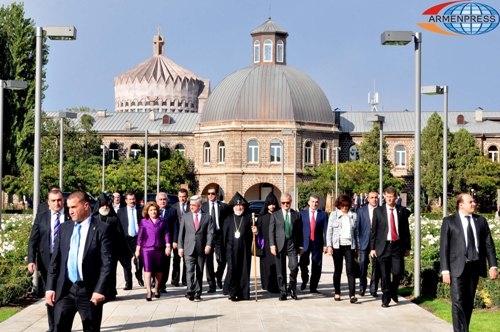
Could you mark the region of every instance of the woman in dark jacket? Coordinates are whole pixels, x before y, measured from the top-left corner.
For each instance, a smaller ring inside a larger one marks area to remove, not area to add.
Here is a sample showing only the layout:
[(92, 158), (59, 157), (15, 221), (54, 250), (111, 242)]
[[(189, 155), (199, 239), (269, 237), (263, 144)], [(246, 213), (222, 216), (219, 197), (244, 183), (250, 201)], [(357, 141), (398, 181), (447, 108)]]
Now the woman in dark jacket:
[(281, 209), (277, 198), (271, 191), (266, 198), (264, 205), (260, 212), (257, 220), (259, 231), (263, 236), (264, 242), (263, 248), (260, 257), (260, 269), (262, 290), (264, 289), (271, 293), (279, 293), (279, 290), (277, 282), (276, 265), (276, 258), (270, 253), (269, 238), (269, 227), (270, 217), (273, 212)]

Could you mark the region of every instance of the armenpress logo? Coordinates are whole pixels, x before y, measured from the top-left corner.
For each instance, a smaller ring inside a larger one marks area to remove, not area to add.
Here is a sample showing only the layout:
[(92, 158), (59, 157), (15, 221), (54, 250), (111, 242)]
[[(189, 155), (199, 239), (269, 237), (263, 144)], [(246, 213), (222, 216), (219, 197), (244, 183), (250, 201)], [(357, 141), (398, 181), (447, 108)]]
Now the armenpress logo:
[(454, 36), (467, 35), (471, 36), (484, 34), (492, 31), (499, 25), (500, 17), (499, 12), (494, 8), (488, 5), (480, 3), (468, 1), (452, 1), (436, 5), (425, 10), (422, 14), (428, 17), (427, 22), (417, 23), (421, 28), (437, 33)]

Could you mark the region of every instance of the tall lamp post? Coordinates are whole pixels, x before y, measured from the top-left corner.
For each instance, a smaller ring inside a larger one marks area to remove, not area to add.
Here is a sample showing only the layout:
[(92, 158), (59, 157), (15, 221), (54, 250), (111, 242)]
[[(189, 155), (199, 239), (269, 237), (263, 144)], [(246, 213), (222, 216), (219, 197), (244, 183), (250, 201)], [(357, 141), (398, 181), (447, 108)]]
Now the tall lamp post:
[(297, 188), (296, 184), (297, 172), (297, 132), (296, 130), (282, 130), (282, 135), (287, 136), (293, 136), (294, 140), (293, 151), (293, 170), (294, 168), (293, 175), (293, 206), (296, 210), (297, 208)]
[(158, 139), (157, 160), (157, 193), (161, 192), (160, 191), (160, 162), (161, 156), (160, 158), (161, 146), (161, 141), (162, 140)]
[(107, 148), (105, 144), (100, 145), (100, 146), (102, 150), (102, 183), (101, 192), (105, 192), (105, 155), (106, 157), (105, 153)]
[(421, 88), (421, 93), (428, 95), (444, 95), (443, 126), (443, 178), (442, 191), (443, 189), (443, 200), (442, 204), (443, 214), (443, 218), (446, 217), (448, 210), (447, 204), (448, 196), (448, 187), (447, 183), (448, 171), (448, 85), (439, 86), (435, 85), (433, 86), (425, 86)]
[(60, 138), (59, 169), (59, 186), (61, 191), (63, 191), (63, 167), (64, 159), (63, 161), (64, 155), (64, 120), (65, 118), (70, 119), (75, 119), (77, 116), (77, 114), (73, 112), (58, 112), (58, 117), (60, 121)]
[(405, 31), (386, 31), (381, 34), (381, 41), (382, 45), (406, 45), (413, 41), (415, 48), (415, 88), (414, 92), (415, 96), (415, 145), (414, 168), (414, 217), (415, 221), (414, 234), (414, 297), (420, 297), (420, 274), (421, 260), (420, 256), (421, 248), (421, 234), (420, 209), (421, 183), (420, 168), (421, 164), (420, 160), (421, 152), (421, 67), (421, 54), (422, 34), (419, 32)]
[[(379, 125), (379, 195), (382, 195), (383, 191), (383, 124), (385, 120), (385, 116), (375, 115), (373, 116), (368, 118), (367, 121)], [(379, 206), (383, 205), (382, 204), (382, 199), (380, 199), (379, 202)]]
[(284, 142), (281, 138), (280, 141), (280, 145), (281, 149), (280, 153), (281, 163), (281, 193), (283, 194), (285, 190), (284, 175)]
[(48, 26), (46, 27), (36, 27), (36, 62), (35, 85), (35, 117), (34, 140), (34, 176), (33, 199), (33, 221), (36, 216), (38, 207), (40, 200), (40, 154), (41, 132), (41, 113), (42, 103), (41, 99), (42, 91), (42, 71), (43, 49), (43, 39), (44, 33), (49, 39), (56, 40), (76, 40), (76, 28), (73, 26)]
[(0, 80), (0, 225), (1, 223), (2, 212), (3, 204), (2, 180), (3, 172), (3, 127), (4, 123), (3, 122), (4, 115), (3, 107), (4, 93), (4, 89), (15, 90), (21, 90), (27, 88), (27, 81), (9, 80)]
[(336, 147), (334, 148), (335, 150), (335, 195), (334, 202), (335, 202), (338, 196), (338, 169), (339, 157), (339, 153), (341, 149), (341, 147)]

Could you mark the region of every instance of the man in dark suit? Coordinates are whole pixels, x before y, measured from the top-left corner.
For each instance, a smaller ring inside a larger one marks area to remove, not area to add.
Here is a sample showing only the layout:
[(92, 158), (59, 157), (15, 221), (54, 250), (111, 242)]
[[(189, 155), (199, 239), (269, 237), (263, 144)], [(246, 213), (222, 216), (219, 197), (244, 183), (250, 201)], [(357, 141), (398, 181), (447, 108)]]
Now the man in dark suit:
[[(209, 286), (208, 293), (212, 293), (216, 291), (216, 285), (220, 288), (222, 288), (222, 278), (226, 265), (225, 251), (223, 245), (223, 222), (226, 205), (218, 200), (218, 196), (217, 187), (212, 186), (207, 189), (208, 200), (202, 205), (202, 210), (212, 217), (214, 229), (213, 242), (213, 251), (207, 256), (206, 265), (206, 274), (207, 282)], [(217, 264), (217, 270), (215, 270), (214, 263), (214, 253)]]
[(201, 196), (192, 196), (190, 199), (190, 212), (185, 214), (181, 220), (179, 228), (178, 247), (180, 257), (184, 257), (186, 265), (187, 289), (186, 297), (191, 301), (201, 301), (203, 270), (206, 258), (212, 250), (213, 242), (213, 222), (211, 217), (201, 209), (202, 204), (202, 200)]
[(398, 290), (401, 279), (404, 272), (404, 257), (409, 255), (411, 247), (411, 243), (408, 218), (410, 212), (405, 208), (395, 204), (397, 196), (396, 188), (391, 187), (387, 187), (384, 193), (386, 203), (382, 206), (377, 207), (374, 211), (370, 241), (370, 257), (377, 257), (377, 261), (380, 265), (382, 290), (382, 307), (387, 308), (391, 300), (398, 304)]
[[(367, 272), (369, 263), (370, 243), (371, 230), (374, 210), (378, 205), (378, 191), (372, 190), (367, 195), (367, 204), (362, 207), (358, 210), (357, 218), (359, 234), (360, 250), (359, 263), (361, 275), (360, 276), (360, 288), (359, 292), (360, 296), (364, 296), (367, 288)], [(371, 280), (369, 290), (370, 294), (374, 297), (378, 297), (377, 292), (380, 275), (380, 269), (375, 258), (372, 261), (372, 267)]]
[(478, 282), (480, 276), (486, 277), (486, 260), (489, 265), (489, 276), (492, 280), (497, 279), (498, 275), (497, 261), (495, 248), (488, 224), (485, 218), (474, 213), (476, 209), (476, 203), (471, 195), (462, 192), (457, 198), (457, 214), (444, 217), (441, 229), (440, 252), (440, 260), (443, 282), (451, 285), (452, 317), (454, 331), (469, 331), (469, 325), (473, 309), (474, 298)]
[(172, 257), (172, 275), (171, 282), (172, 286), (178, 287), (180, 280), (185, 287), (186, 284), (186, 273), (185, 262), (182, 258), (183, 263), (182, 276), (181, 275), (181, 267), (180, 269), (181, 258), (178, 253), (178, 237), (180, 221), (184, 214), (188, 212), (188, 193), (187, 189), (180, 188), (178, 192), (178, 199), (180, 200), (171, 207), (176, 211), (176, 217), (174, 222), (173, 235), (173, 241), (172, 248), (173, 246)]
[(48, 273), (46, 293), (45, 297), (47, 304), (54, 307), (55, 331), (71, 331), (75, 314), (79, 311), (84, 331), (99, 331), (102, 318), (102, 311), (111, 271), (112, 261), (112, 252), (111, 237), (108, 225), (96, 219), (92, 218), (89, 198), (85, 192), (78, 191), (71, 194), (67, 200), (67, 204), (71, 218), (74, 222), (66, 222), (61, 225), (52, 256)]
[[(132, 273), (131, 260), (137, 244), (137, 237), (140, 220), (142, 219), (142, 211), (136, 204), (136, 198), (134, 193), (130, 192), (126, 194), (125, 199), (126, 206), (119, 208), (117, 214), (124, 232), (125, 232), (127, 241), (131, 252), (124, 252), (118, 259), (124, 270), (125, 285), (124, 290), (132, 290)], [(142, 260), (138, 259), (137, 260), (135, 275), (138, 281), (138, 284), (142, 287), (145, 285), (142, 277)]]
[(301, 211), (301, 217), (303, 225), (303, 253), (300, 257), (299, 263), (302, 281), (301, 290), (305, 290), (309, 277), (308, 267), (310, 263), (310, 257), (312, 262), (311, 264), (310, 293), (319, 293), (317, 287), (321, 276), (322, 266), (322, 261), (323, 253), (326, 252), (325, 240), (328, 218), (325, 212), (318, 209), (319, 205), (319, 196), (314, 194), (309, 196), (308, 206), (310, 207)]
[[(156, 196), (156, 202), (160, 208), (159, 215), (160, 218), (164, 219), (168, 226), (168, 230), (169, 234), (173, 234), (174, 230), (174, 226), (175, 220), (178, 217), (174, 208), (168, 206), (168, 197), (167, 193), (163, 192), (159, 192)], [(171, 257), (164, 255), (162, 263), (162, 277), (158, 288), (161, 293), (167, 293), (166, 286), (169, 277)], [(172, 243), (167, 244), (172, 246)], [(172, 241), (172, 238), (169, 240)]]
[[(38, 213), (33, 224), (28, 245), (28, 270), (31, 274), (39, 270), (41, 277), (42, 285), (39, 285), (39, 294), (45, 294), (45, 290), (47, 281), (47, 274), (50, 261), (54, 246), (55, 241), (59, 233), (60, 225), (69, 219), (65, 214), (62, 192), (58, 189), (54, 189), (49, 192), (47, 201), (48, 209), (40, 213)], [(53, 307), (47, 305), (47, 311), (49, 331), (54, 331), (54, 312)]]
[[(272, 255), (276, 256), (276, 265), (278, 285), (280, 292), (279, 301), (287, 300), (287, 292), (289, 292), (292, 298), (296, 300), (298, 299), (296, 292), (297, 277), (298, 271), (298, 258), (297, 254), (303, 254), (303, 229), (302, 220), (300, 214), (291, 208), (292, 198), (290, 194), (286, 193), (280, 197), (281, 210), (274, 212), (271, 216), (270, 221), (269, 240), (270, 250)], [(290, 281), (287, 288), (286, 267), (286, 260), (288, 256), (288, 266), (290, 270)]]

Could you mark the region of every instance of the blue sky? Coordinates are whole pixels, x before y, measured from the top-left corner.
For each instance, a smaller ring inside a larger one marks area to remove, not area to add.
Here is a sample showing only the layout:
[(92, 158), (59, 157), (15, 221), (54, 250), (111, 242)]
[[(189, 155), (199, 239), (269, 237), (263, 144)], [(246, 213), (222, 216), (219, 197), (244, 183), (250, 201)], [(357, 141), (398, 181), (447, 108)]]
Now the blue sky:
[[(49, 41), (50, 49), (49, 63), (46, 68), (48, 87), (43, 105), (45, 111), (56, 111), (74, 107), (87, 106), (91, 108), (114, 110), (114, 77), (152, 57), (152, 40), (159, 27), (166, 42), (165, 55), (180, 65), (202, 77), (210, 79), (212, 90), (227, 76), (240, 69), (251, 65), (252, 46), (250, 32), (270, 17), (289, 33), (287, 48), (287, 64), (304, 72), (316, 81), (326, 94), (332, 107), (343, 110), (366, 111), (370, 109), (367, 99), (368, 92), (379, 92), (379, 111), (414, 110), (414, 44), (402, 47), (380, 45), (380, 34), (386, 30), (409, 30), (422, 32), (422, 85), (449, 85), (449, 111), (469, 111), (481, 106), (486, 111), (500, 111), (500, 95), (497, 81), (500, 76), (500, 27), (489, 33), (478, 36), (453, 37), (427, 32), (416, 24), (425, 21), (422, 11), (444, 1), (414, 0), (384, 0), (378, 1), (356, 0), (144, 0), (26, 0), (24, 4), (27, 17), (32, 18), (37, 26), (60, 25), (74, 25), (78, 32), (77, 40), (69, 42)], [(422, 111), (442, 111), (443, 97), (422, 96)], [(487, 0), (482, 2), (500, 10), (500, 1)], [(0, 6), (14, 2), (0, 0)]]

